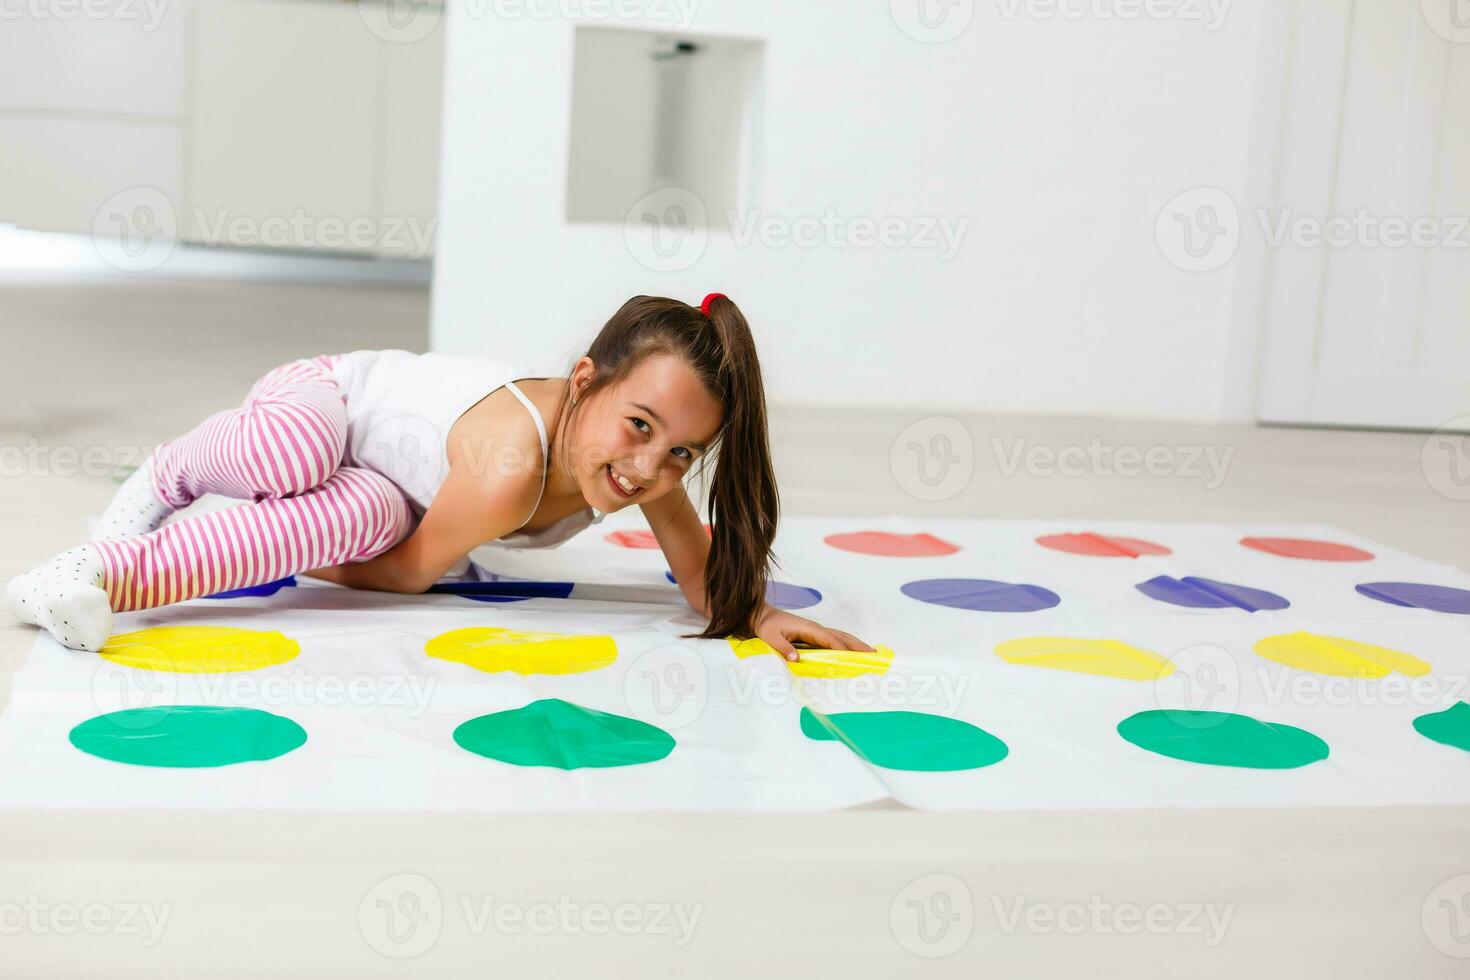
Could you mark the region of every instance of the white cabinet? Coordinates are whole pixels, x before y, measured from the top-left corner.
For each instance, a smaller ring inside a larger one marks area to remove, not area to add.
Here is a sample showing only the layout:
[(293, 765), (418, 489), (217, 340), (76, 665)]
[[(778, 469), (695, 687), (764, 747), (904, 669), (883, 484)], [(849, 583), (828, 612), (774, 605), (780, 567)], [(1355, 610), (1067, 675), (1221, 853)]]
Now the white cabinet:
[[(190, 217), (184, 224), (186, 238), (207, 243), (310, 248), (325, 227), (376, 216), (378, 171), (376, 157), (379, 108), (379, 41), (364, 28), (352, 4), (275, 0), (210, 0), (196, 4), (190, 150), (187, 164)], [(273, 228), (286, 232), (279, 241)]]
[(179, 200), (182, 185), (180, 167), (182, 156), (180, 126), (174, 123), (37, 114), (9, 116), (0, 112), (0, 221), (40, 230), (90, 234), (104, 202), (131, 188), (150, 187), (159, 190), (170, 202)]
[(1470, 410), (1470, 246), (1470, 127), (1470, 45), (1450, 42), (1450, 21), (1431, 18), (1416, 4), (1294, 0), (1295, 27), (1283, 91), (1282, 153), (1270, 221), (1288, 232), (1274, 249), (1265, 311), (1261, 419), (1273, 422), (1416, 428), (1465, 427)]
[(444, 26), (409, 42), (385, 40), (355, 4), (322, 0), (134, 0), (139, 23), (114, 20), (65, 22), (37, 18), (6, 21), (0, 36), (0, 222), (47, 230), (92, 233), (94, 216), (109, 198), (138, 187), (155, 188), (174, 206), (180, 237), (195, 243), (418, 257), (429, 254), (437, 201)]
[[(76, 113), (142, 116), (178, 121), (183, 116), (185, 96), (185, 47), (187, 11), (183, 4), (164, 0), (134, 0), (110, 5), (115, 15), (108, 18), (82, 17), (83, 5), (11, 3), (0, 9), (0, 111)], [(34, 9), (46, 16), (28, 13)]]
[[(0, 19), (0, 221), (48, 231), (89, 232), (102, 203), (123, 189), (141, 185), (155, 187), (176, 201), (181, 189), (185, 46), (185, 16), (181, 6), (164, 2), (144, 3), (140, 1), (107, 20), (82, 17), (82, 6), (39, 6), (48, 16), (13, 16)], [(14, 4), (14, 12), (23, 13), (31, 7)]]

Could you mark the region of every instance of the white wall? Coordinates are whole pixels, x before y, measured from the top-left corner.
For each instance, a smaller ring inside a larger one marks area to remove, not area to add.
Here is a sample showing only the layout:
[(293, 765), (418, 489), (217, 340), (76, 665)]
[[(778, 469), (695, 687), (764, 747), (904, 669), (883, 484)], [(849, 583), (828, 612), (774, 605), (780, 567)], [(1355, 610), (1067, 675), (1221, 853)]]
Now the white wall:
[[(959, 253), (946, 263), (934, 249), (742, 247), (719, 231), (694, 267), (671, 273), (652, 272), (633, 258), (619, 226), (569, 226), (564, 222), (573, 21), (558, 17), (497, 17), (487, 0), (454, 0), (449, 17), (444, 151), (432, 342), (436, 349), (493, 353), (541, 370), (560, 370), (627, 296), (647, 292), (697, 300), (710, 289), (727, 292), (743, 306), (756, 330), (773, 400), (790, 403), (885, 404), (958, 410), (1110, 415), (1210, 421), (1250, 410), (1239, 392), (1245, 318), (1231, 316), (1239, 263), (1211, 273), (1186, 273), (1167, 263), (1154, 239), (1155, 218), (1170, 199), (1186, 189), (1211, 184), (1240, 198), (1246, 182), (1260, 11), (1258, 0), (1239, 0), (1213, 33), (1197, 20), (1046, 19), (1027, 15), (1028, 4), (978, 2), (969, 29), (947, 44), (920, 43), (899, 30), (886, 4), (806, 0), (702, 0), (690, 31), (766, 38), (765, 94), (750, 207), (787, 220), (832, 210), (845, 217), (938, 216), (970, 224)], [(1100, 0), (1070, 8), (1110, 9)], [(667, 27), (652, 20), (623, 26)]]

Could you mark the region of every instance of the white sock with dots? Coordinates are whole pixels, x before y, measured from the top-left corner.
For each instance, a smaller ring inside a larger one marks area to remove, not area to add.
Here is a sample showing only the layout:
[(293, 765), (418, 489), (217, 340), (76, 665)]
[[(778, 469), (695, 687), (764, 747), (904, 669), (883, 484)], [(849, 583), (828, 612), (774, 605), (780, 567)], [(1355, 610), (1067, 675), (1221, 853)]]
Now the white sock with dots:
[(175, 509), (157, 498), (153, 485), (154, 457), (151, 453), (140, 467), (120, 486), (92, 533), (91, 540), (118, 540), (145, 534), (157, 529)]
[(6, 587), (6, 600), (12, 614), (18, 619), (44, 628), (67, 648), (97, 652), (106, 644), (111, 632), (112, 611), (108, 597), (102, 586), (104, 569), (100, 555), (86, 544), (62, 553), (36, 569), (12, 579)]

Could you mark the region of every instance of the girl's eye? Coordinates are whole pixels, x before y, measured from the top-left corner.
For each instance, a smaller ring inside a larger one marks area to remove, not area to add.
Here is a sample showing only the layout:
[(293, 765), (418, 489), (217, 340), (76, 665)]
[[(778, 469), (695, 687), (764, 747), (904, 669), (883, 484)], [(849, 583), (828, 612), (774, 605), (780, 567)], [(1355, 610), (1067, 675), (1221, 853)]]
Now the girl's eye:
[[(647, 421), (639, 417), (629, 417), (629, 420), (639, 427), (639, 432), (651, 432), (651, 427), (645, 429), (644, 426), (648, 426)], [(672, 451), (682, 459), (692, 460), (692, 453), (686, 447), (677, 447)]]

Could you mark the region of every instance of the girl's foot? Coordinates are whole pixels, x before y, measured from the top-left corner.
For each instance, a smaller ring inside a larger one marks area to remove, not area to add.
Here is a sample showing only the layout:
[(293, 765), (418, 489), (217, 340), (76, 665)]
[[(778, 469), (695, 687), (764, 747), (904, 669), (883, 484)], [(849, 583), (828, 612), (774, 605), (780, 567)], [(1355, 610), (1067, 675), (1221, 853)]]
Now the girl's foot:
[(47, 629), (58, 642), (69, 648), (96, 652), (102, 648), (110, 637), (112, 613), (107, 594), (102, 587), (103, 567), (100, 555), (86, 544), (62, 553), (36, 569), (12, 579), (6, 587), (6, 604), (17, 619)]
[(175, 509), (158, 499), (153, 485), (154, 455), (150, 454), (140, 467), (120, 486), (92, 533), (91, 540), (115, 540), (133, 537), (155, 531)]

